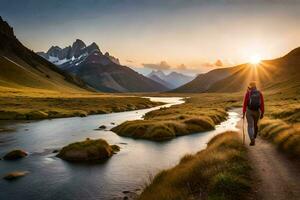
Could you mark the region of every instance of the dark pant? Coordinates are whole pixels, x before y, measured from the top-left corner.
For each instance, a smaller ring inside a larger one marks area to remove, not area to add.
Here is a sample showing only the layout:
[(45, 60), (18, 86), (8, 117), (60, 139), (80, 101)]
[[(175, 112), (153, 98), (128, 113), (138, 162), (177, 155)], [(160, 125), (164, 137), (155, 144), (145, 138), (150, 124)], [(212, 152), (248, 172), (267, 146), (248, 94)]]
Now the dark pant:
[(246, 114), (247, 121), (248, 125), (248, 133), (249, 137), (251, 140), (256, 138), (258, 131), (258, 123), (260, 115), (260, 112), (259, 111), (255, 111), (247, 109)]

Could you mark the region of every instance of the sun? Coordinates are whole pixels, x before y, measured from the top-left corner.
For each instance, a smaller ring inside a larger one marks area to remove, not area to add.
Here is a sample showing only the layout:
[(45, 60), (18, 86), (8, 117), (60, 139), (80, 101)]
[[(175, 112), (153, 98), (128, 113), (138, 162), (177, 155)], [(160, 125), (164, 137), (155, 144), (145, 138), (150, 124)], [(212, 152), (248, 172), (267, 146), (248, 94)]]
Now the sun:
[(261, 61), (261, 57), (258, 55), (252, 55), (250, 58), (250, 63), (254, 65), (256, 65), (260, 63)]

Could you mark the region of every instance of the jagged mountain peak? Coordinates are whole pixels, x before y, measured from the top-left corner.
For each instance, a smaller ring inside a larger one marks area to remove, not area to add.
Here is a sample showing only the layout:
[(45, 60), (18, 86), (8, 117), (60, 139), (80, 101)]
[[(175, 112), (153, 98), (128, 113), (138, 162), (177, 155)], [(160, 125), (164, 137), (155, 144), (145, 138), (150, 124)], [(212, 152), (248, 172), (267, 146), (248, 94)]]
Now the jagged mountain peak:
[(102, 55), (102, 53), (98, 45), (94, 42), (88, 46), (87, 45), (87, 49), (88, 53), (91, 53), (95, 51), (95, 50), (101, 53)]
[(66, 47), (62, 49), (57, 46), (53, 46), (49, 49), (47, 53), (42, 52), (38, 52), (38, 54), (59, 67), (64, 70), (68, 70), (75, 71), (77, 70), (80, 64), (87, 63), (106, 65), (112, 64), (116, 64), (120, 65), (119, 59), (111, 55), (107, 52), (103, 55), (98, 45), (94, 42), (87, 46), (81, 39), (77, 39), (71, 46)]
[(53, 54), (51, 53), (55, 52), (63, 50), (58, 46), (51, 46), (47, 52), (47, 54)]
[(72, 44), (72, 48), (77, 48), (81, 49), (86, 47), (86, 45), (82, 40), (78, 39), (76, 39), (76, 41)]

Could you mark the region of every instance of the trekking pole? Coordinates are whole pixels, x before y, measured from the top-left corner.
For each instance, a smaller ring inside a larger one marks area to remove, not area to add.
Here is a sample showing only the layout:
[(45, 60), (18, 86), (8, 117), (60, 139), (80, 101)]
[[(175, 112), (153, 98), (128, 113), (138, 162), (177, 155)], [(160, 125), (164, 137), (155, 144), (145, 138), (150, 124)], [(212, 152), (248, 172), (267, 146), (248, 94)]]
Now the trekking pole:
[(243, 141), (243, 146), (245, 143), (245, 139), (244, 126), (244, 116), (243, 119), (243, 125), (242, 126), (244, 127), (242, 127)]

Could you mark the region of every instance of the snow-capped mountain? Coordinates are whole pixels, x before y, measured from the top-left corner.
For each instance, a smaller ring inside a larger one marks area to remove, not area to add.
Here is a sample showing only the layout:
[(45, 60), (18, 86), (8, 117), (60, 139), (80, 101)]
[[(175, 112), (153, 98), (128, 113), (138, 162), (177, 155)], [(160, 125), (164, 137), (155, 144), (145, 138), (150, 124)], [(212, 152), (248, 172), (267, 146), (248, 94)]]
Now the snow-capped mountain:
[(136, 72), (128, 67), (120, 65), (120, 63), (118, 59), (112, 56), (107, 52), (104, 55), (97, 44), (93, 43), (88, 46), (81, 40), (77, 39), (72, 45), (61, 49), (59, 46), (52, 46), (46, 53), (42, 52), (38, 52), (38, 54), (54, 64), (59, 68), (73, 76), (78, 77), (97, 90), (105, 92), (143, 92), (166, 91), (168, 88), (161, 84)]
[[(72, 72), (76, 71), (75, 68), (83, 62), (89, 55), (94, 54), (101, 57), (101, 64), (106, 65), (112, 62), (118, 64), (120, 64), (119, 60), (116, 58), (112, 56), (107, 52), (103, 55), (98, 46), (96, 43), (92, 43), (88, 47), (82, 40), (78, 39), (71, 45), (73, 46), (68, 46), (64, 48), (60, 48), (59, 46), (52, 46), (47, 52), (47, 53), (42, 52), (38, 52), (38, 54), (59, 67), (60, 68), (64, 70), (69, 70)], [(74, 67), (74, 69), (70, 68)]]
[(160, 83), (171, 89), (174, 89), (191, 81), (195, 78), (194, 77), (185, 75), (177, 72), (172, 72), (168, 74), (165, 74), (163, 71), (159, 70), (153, 70), (149, 75), (148, 73), (147, 77)]

